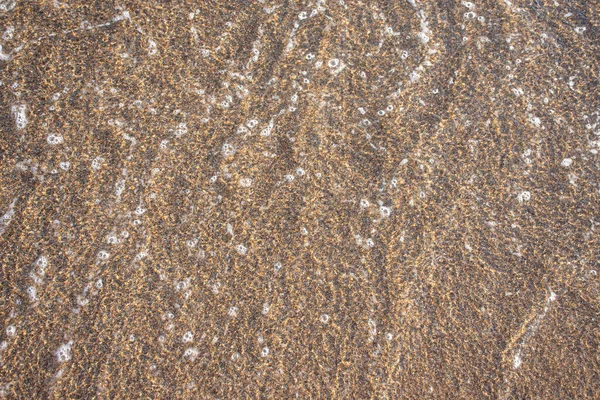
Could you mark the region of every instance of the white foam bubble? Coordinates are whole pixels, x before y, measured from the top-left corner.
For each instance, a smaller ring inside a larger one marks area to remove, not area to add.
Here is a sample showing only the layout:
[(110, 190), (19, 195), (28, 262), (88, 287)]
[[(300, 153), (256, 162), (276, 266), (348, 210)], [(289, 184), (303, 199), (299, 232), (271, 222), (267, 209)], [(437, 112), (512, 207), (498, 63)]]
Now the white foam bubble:
[(389, 217), (391, 213), (391, 209), (389, 207), (381, 206), (380, 205), (379, 210), (381, 215), (385, 218)]
[(239, 181), (239, 185), (242, 187), (247, 188), (251, 186), (252, 186), (253, 180), (250, 178), (246, 177), (244, 178), (240, 178)]
[(184, 343), (188, 343), (193, 341), (194, 337), (192, 332), (191, 331), (187, 331), (183, 336), (182, 338), (182, 342)]
[(101, 168), (102, 164), (105, 160), (104, 158), (100, 157), (96, 157), (92, 162), (92, 167), (94, 170), (98, 170)]
[(248, 250), (247, 247), (242, 244), (238, 244), (236, 247), (237, 252), (241, 255), (245, 255), (246, 254)]
[(188, 128), (186, 123), (182, 122), (183, 123), (179, 123), (174, 133), (177, 138), (178, 136), (178, 138), (188, 133)]
[(6, 328), (6, 334), (8, 337), (12, 337), (16, 335), (16, 327), (13, 325), (11, 325)]
[(31, 302), (36, 302), (37, 300), (37, 290), (35, 286), (29, 286), (27, 289), (27, 293), (29, 297)]
[(566, 158), (562, 160), (561, 165), (564, 167), (568, 167), (572, 165), (573, 161), (571, 158)]
[(153, 56), (158, 52), (157, 45), (155, 41), (151, 39), (148, 39), (148, 54), (149, 56)]
[(111, 255), (107, 252), (103, 250), (102, 250), (97, 253), (97, 258), (100, 260), (107, 260), (110, 256)]
[(265, 315), (270, 311), (270, 305), (268, 303), (264, 303), (262, 311), (262, 314)]
[(0, 218), (0, 234), (1, 236), (9, 225), (15, 213), (14, 211), (14, 207), (16, 204), (17, 198), (14, 198), (10, 205), (8, 209), (4, 215)]
[(50, 134), (49, 136), (48, 134), (47, 140), (48, 144), (52, 145), (56, 145), (61, 144), (64, 142), (64, 139), (62, 135), (58, 134)]
[(521, 204), (530, 200), (531, 198), (531, 193), (528, 191), (522, 191), (517, 195), (517, 199), (520, 204)]
[(56, 350), (55, 354), (57, 358), (58, 362), (66, 362), (70, 360), (71, 360), (72, 356), (71, 355), (71, 349), (73, 342), (72, 340), (67, 343), (62, 345)]
[(9, 26), (5, 31), (2, 36), (2, 39), (5, 41), (11, 40), (13, 38), (14, 32), (15, 30), (13, 26)]
[(233, 145), (228, 143), (224, 143), (222, 147), (222, 152), (225, 157), (230, 157), (234, 155), (235, 155), (236, 151), (234, 146)]
[(186, 349), (183, 355), (183, 357), (188, 359), (188, 360), (192, 362), (196, 360), (196, 359), (199, 355), (200, 354), (198, 349), (194, 347), (192, 347), (187, 349)]
[(515, 369), (519, 368), (522, 362), (522, 361), (521, 357), (519, 353), (517, 353), (514, 358), (513, 364), (513, 368)]
[(11, 109), (13, 116), (15, 120), (16, 126), (18, 130), (21, 130), (25, 128), (29, 122), (26, 115), (26, 106), (25, 104), (21, 104), (19, 105), (15, 105), (11, 107)]
[(238, 312), (238, 308), (234, 306), (231, 306), (228, 312), (228, 316), (232, 317), (236, 317)]

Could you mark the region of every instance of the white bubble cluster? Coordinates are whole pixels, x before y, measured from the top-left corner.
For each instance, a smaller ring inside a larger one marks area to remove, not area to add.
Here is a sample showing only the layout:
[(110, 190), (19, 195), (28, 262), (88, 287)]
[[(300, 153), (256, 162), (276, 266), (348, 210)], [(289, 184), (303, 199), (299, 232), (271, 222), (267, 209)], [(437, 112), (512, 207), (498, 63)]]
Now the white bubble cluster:
[(228, 143), (224, 143), (222, 147), (222, 152), (224, 156), (225, 157), (229, 157), (233, 156), (236, 152), (235, 148), (233, 145)]
[(11, 325), (6, 328), (6, 334), (8, 337), (12, 337), (16, 335), (16, 327), (13, 325)]
[(73, 344), (72, 340), (67, 343), (62, 345), (56, 350), (55, 354), (57, 358), (58, 362), (66, 362), (70, 360), (71, 360), (72, 356), (71, 355), (71, 348)]
[(270, 305), (268, 303), (264, 303), (262, 311), (262, 314), (265, 315), (270, 311)]
[(27, 289), (27, 293), (29, 297), (31, 302), (33, 303), (37, 301), (37, 290), (35, 286), (29, 286)]
[(520, 204), (521, 204), (530, 200), (531, 198), (531, 193), (528, 191), (522, 191), (517, 195), (517, 199)]
[(19, 105), (15, 105), (11, 107), (11, 110), (14, 117), (17, 129), (20, 130), (24, 129), (27, 125), (29, 121), (28, 120), (26, 114), (26, 106), (25, 104), (21, 104)]
[(107, 260), (109, 257), (110, 256), (109, 253), (103, 250), (102, 250), (97, 253), (97, 258), (100, 260)]
[(192, 362), (196, 360), (196, 359), (199, 355), (199, 350), (196, 348), (195, 347), (191, 347), (191, 348), (186, 349), (183, 355), (185, 359), (186, 358)]
[(566, 158), (562, 160), (561, 165), (564, 167), (568, 167), (572, 165), (573, 161), (571, 158)]
[(188, 133), (188, 128), (186, 123), (182, 122), (183, 123), (179, 123), (174, 133), (177, 138), (178, 136), (178, 138)]
[(96, 157), (92, 162), (91, 167), (92, 165), (92, 169), (96, 170), (96, 171), (100, 169), (102, 165), (102, 164), (105, 160), (104, 158), (100, 157)]
[(191, 331), (187, 331), (183, 336), (182, 338), (182, 342), (184, 343), (188, 343), (192, 341), (193, 341), (194, 337), (192, 332)]
[(250, 178), (246, 177), (244, 178), (240, 178), (239, 183), (240, 186), (246, 188), (252, 186), (253, 180)]
[(58, 134), (50, 134), (47, 138), (47, 140), (48, 144), (52, 145), (56, 145), (60, 144), (64, 142), (64, 139), (62, 135)]
[(380, 206), (379, 210), (382, 217), (386, 218), (390, 216), (391, 212), (391, 210), (389, 207), (381, 206)]
[(155, 41), (151, 39), (148, 39), (148, 55), (151, 56), (155, 55), (158, 51), (157, 49), (157, 45)]
[(246, 254), (248, 250), (247, 247), (242, 244), (238, 244), (236, 247), (237, 252), (241, 255), (245, 255)]

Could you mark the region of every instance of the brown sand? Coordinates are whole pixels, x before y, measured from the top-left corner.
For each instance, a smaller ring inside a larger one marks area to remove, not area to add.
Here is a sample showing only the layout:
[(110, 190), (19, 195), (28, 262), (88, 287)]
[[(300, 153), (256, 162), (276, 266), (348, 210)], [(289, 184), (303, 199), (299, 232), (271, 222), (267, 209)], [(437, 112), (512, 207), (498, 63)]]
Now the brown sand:
[(0, 0), (0, 213), (1, 313), (0, 352), (0, 397), (20, 399), (154, 398), (159, 399), (451, 399), (600, 399), (599, 172), (600, 128), (600, 1), (594, 0), (281, 1)]

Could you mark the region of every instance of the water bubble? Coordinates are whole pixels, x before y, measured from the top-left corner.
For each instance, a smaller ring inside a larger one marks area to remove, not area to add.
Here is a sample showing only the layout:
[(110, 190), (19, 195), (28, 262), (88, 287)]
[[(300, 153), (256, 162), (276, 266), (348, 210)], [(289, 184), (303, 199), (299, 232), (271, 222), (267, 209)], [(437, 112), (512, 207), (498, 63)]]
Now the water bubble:
[(228, 143), (224, 143), (222, 147), (222, 152), (225, 157), (229, 157), (233, 156), (236, 152), (234, 146)]
[(391, 213), (391, 209), (389, 207), (381, 206), (380, 205), (379, 211), (380, 209), (380, 214), (385, 218), (389, 217)]
[(188, 131), (187, 124), (183, 122), (181, 123), (179, 123), (175, 131), (175, 136), (179, 138), (180, 137), (186, 134), (187, 134)]
[(281, 270), (282, 266), (281, 262), (276, 262), (274, 265), (274, 272), (279, 272)]
[(155, 55), (158, 51), (156, 42), (151, 39), (148, 39), (148, 55), (151, 56)]
[(18, 130), (22, 130), (23, 129), (27, 126), (28, 122), (28, 120), (26, 116), (26, 107), (25, 103), (20, 105), (11, 107), (11, 110), (15, 119), (16, 126)]
[(27, 293), (29, 296), (31, 302), (33, 302), (37, 301), (37, 290), (35, 286), (29, 286), (27, 289)]
[(140, 205), (136, 208), (135, 213), (137, 215), (143, 215), (146, 211), (147, 210)]
[(572, 166), (573, 160), (570, 158), (566, 158), (562, 160), (561, 165), (564, 167), (569, 167), (571, 164)]
[(247, 247), (242, 244), (238, 244), (236, 247), (237, 252), (241, 255), (245, 255), (247, 252)]
[(264, 357), (268, 356), (269, 354), (269, 349), (268, 347), (264, 347), (261, 352), (261, 356)]
[(248, 177), (244, 178), (240, 178), (239, 183), (240, 186), (246, 188), (250, 187), (252, 185), (253, 181), (251, 178), (247, 178)]
[(62, 135), (56, 134), (50, 134), (47, 138), (47, 142), (51, 145), (56, 145), (60, 144), (64, 142), (64, 139)]
[(321, 322), (325, 324), (326, 323), (328, 322), (330, 317), (329, 316), (328, 314), (322, 314), (320, 318)]
[(197, 348), (193, 347), (186, 349), (183, 355), (185, 357), (183, 358), (188, 358), (191, 362), (195, 361), (199, 354), (199, 350)]
[(188, 343), (192, 341), (194, 337), (192, 332), (191, 331), (187, 331), (183, 336), (182, 338), (182, 342), (184, 343)]
[(107, 260), (109, 257), (110, 256), (109, 253), (103, 250), (102, 250), (97, 253), (97, 258), (100, 260)]
[(13, 325), (11, 325), (6, 328), (6, 333), (8, 337), (12, 337), (15, 336), (16, 332), (16, 327)]
[(517, 199), (519, 203), (521, 203), (529, 201), (531, 198), (531, 193), (528, 191), (522, 191), (517, 195)]
[(70, 360), (71, 358), (71, 347), (73, 343), (73, 341), (69, 341), (69, 342), (60, 346), (57, 350), (55, 354), (57, 358), (58, 362), (65, 362)]
[(92, 167), (94, 170), (98, 170), (100, 169), (103, 162), (105, 161), (104, 158), (100, 157), (96, 157), (92, 162)]
[(48, 262), (47, 258), (43, 255), (42, 255), (36, 260), (36, 264), (39, 268), (41, 274), (43, 275), (44, 274), (43, 270), (44, 271), (48, 264)]

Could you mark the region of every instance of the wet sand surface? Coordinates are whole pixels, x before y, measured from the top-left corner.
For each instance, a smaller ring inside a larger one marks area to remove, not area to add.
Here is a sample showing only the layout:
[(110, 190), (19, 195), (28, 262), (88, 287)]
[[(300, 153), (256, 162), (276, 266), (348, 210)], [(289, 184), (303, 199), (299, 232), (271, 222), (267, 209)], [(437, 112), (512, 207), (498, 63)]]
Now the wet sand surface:
[(600, 2), (596, 0), (162, 1), (0, 0), (0, 397), (14, 399), (247, 399), (591, 399), (600, 397), (600, 250)]

